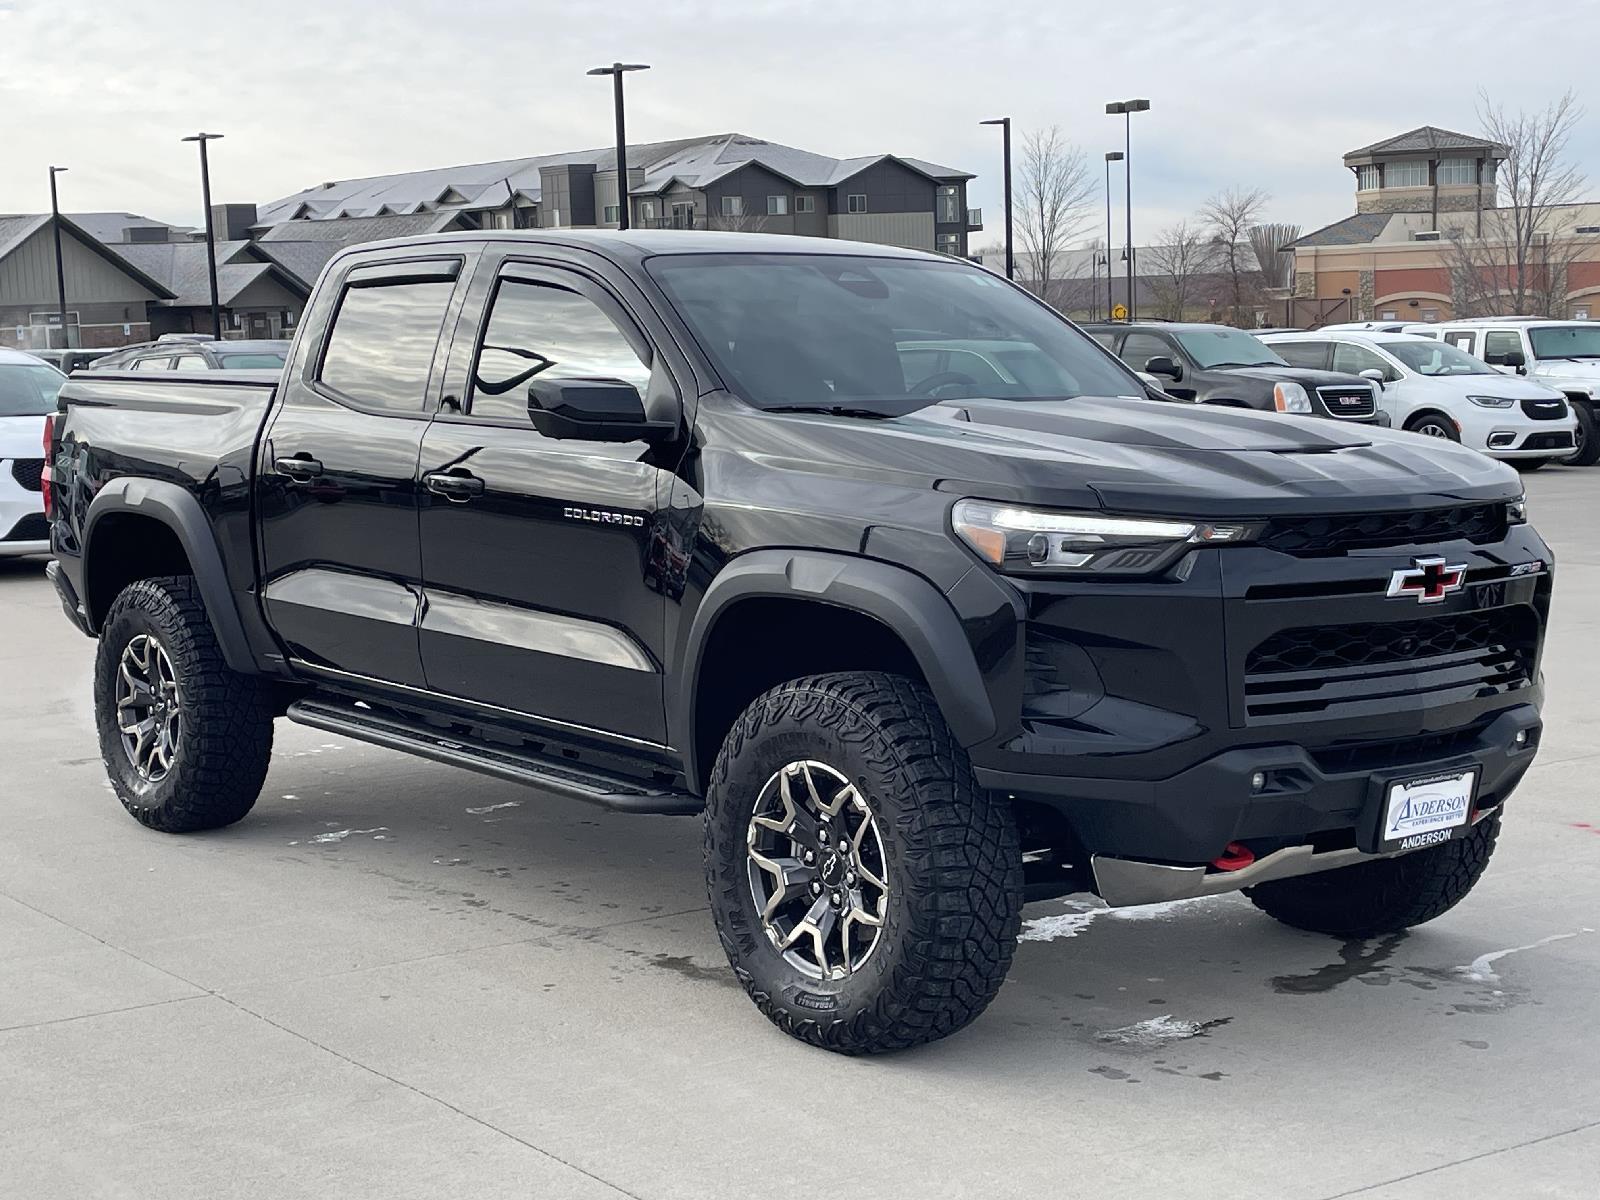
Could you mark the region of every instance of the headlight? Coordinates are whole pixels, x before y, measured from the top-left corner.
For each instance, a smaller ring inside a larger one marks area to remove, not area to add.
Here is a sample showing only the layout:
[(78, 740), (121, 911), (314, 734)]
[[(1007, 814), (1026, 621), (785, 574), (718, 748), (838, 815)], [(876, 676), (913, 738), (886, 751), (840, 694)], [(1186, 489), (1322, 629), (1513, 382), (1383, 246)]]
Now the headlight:
[(1281, 382), (1274, 385), (1274, 406), (1278, 412), (1292, 414), (1312, 414), (1314, 410), (1309, 397), (1304, 387), (1296, 382)]
[(1477, 406), (1492, 409), (1508, 409), (1516, 403), (1515, 399), (1503, 397), (1475, 396), (1468, 396), (1469, 401)]
[(1524, 496), (1508, 503), (1506, 513), (1508, 524), (1513, 525), (1526, 523), (1528, 518), (1527, 503)]
[(998, 569), (1018, 574), (1051, 573), (1144, 575), (1164, 570), (1193, 546), (1239, 543), (1253, 538), (1256, 526), (1243, 522), (1209, 522), (1109, 516), (1103, 514), (1041, 510), (971, 499), (959, 501), (952, 510), (953, 530), (974, 552)]

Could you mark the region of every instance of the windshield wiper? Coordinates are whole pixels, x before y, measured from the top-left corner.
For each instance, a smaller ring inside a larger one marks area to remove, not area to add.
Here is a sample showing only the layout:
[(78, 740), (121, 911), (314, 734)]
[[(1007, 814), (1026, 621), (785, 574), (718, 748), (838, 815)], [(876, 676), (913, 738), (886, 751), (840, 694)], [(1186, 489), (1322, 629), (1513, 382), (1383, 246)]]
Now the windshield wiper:
[[(762, 411), (789, 413), (812, 413), (828, 415), (877, 419), (890, 419), (906, 413), (848, 405), (806, 404), (765, 405)], [(926, 407), (925, 403), (917, 407)]]
[(1284, 364), (1268, 361), (1248, 362), (1228, 362), (1214, 363), (1208, 369), (1213, 369), (1235, 367), (1243, 367), (1247, 368), (1258, 367), (1276, 367)]

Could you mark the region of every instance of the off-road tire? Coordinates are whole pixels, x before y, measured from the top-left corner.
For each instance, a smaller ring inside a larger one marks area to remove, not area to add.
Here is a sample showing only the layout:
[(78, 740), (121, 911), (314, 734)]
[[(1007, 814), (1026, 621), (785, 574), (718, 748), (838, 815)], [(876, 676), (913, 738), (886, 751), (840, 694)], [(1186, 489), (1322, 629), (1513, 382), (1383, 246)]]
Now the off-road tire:
[(1501, 825), (1498, 811), (1480, 821), (1469, 835), (1425, 850), (1317, 874), (1269, 882), (1244, 890), (1255, 906), (1281, 922), (1304, 930), (1344, 937), (1363, 937), (1398, 932), (1435, 919), (1464, 899), (1487, 868)]
[[(232, 671), (225, 663), (194, 579), (186, 575), (140, 580), (126, 587), (113, 603), (102, 628), (96, 660), (94, 694), (101, 754), (114, 790), (128, 813), (147, 827), (170, 834), (226, 827), (244, 817), (252, 808), (263, 785), (271, 755), (274, 709), (267, 684)], [(178, 737), (171, 769), (158, 781), (143, 778), (131, 762), (118, 729), (116, 681), (124, 650), (140, 635), (156, 638), (170, 659), (180, 688)]]
[(1579, 448), (1575, 453), (1561, 460), (1566, 466), (1591, 466), (1600, 460), (1600, 429), (1598, 429), (1594, 411), (1589, 403), (1576, 402), (1570, 404), (1579, 425), (1578, 434)]
[[(950, 1035), (974, 1020), (996, 996), (1015, 952), (1023, 900), (1021, 850), (1011, 809), (978, 786), (968, 760), (924, 685), (903, 677), (871, 672), (844, 672), (797, 679), (769, 690), (748, 706), (725, 740), (711, 776), (704, 825), (704, 861), (712, 914), (730, 964), (757, 1007), (785, 1033), (810, 1044), (847, 1055), (899, 1051)], [(854, 973), (837, 981), (809, 977), (786, 960), (765, 932), (748, 876), (747, 839), (753, 809), (764, 784), (786, 764), (803, 759), (824, 761), (853, 783), (868, 803), (882, 840), (888, 892), (885, 920), (876, 946)]]

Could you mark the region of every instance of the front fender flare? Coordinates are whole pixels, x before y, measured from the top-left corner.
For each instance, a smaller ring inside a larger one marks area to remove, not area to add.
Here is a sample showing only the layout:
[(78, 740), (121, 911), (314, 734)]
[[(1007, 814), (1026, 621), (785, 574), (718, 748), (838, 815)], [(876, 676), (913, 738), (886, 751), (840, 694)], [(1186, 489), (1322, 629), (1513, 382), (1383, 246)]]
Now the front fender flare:
[(86, 619), (91, 629), (97, 634), (106, 613), (89, 609), (95, 563), (88, 552), (93, 546), (96, 526), (105, 516), (115, 513), (130, 513), (153, 519), (170, 529), (183, 547), (224, 658), (230, 668), (241, 673), (255, 673), (257, 669), (228, 581), (226, 571), (209, 520), (195, 496), (176, 483), (133, 477), (120, 477), (105, 484), (90, 503), (84, 522), (83, 593)]
[(703, 653), (719, 617), (736, 602), (751, 597), (776, 597), (811, 600), (844, 608), (878, 620), (902, 639), (920, 668), (954, 735), (963, 746), (971, 746), (994, 736), (998, 722), (970, 641), (954, 608), (932, 583), (910, 571), (881, 561), (822, 551), (769, 549), (751, 552), (736, 559), (715, 576), (679, 643), (676, 691), (671, 692), (668, 719), (674, 745), (680, 748), (689, 780), (700, 780), (694, 724)]

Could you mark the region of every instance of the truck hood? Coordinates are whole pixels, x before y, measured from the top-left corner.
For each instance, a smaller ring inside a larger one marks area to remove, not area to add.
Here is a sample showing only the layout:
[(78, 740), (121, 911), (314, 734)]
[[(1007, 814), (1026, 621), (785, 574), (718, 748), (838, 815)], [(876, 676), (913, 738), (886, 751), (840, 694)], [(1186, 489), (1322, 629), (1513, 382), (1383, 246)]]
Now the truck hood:
[(1563, 379), (1577, 381), (1589, 386), (1600, 385), (1600, 359), (1546, 359), (1536, 361), (1531, 372), (1532, 376), (1542, 381), (1551, 382)]
[(1216, 368), (1222, 373), (1256, 379), (1266, 382), (1294, 381), (1309, 389), (1325, 386), (1370, 387), (1368, 382), (1353, 374), (1290, 366), (1268, 365), (1264, 366), (1229, 368)]
[(1395, 510), (1514, 498), (1523, 491), (1515, 471), (1468, 448), (1404, 432), (1238, 409), (1123, 398), (1081, 398), (1065, 401), (950, 400), (899, 417), (881, 420), (802, 414), (754, 415), (747, 452), (764, 466), (849, 479), (895, 482), (961, 495), (1059, 506), (1208, 517)]

